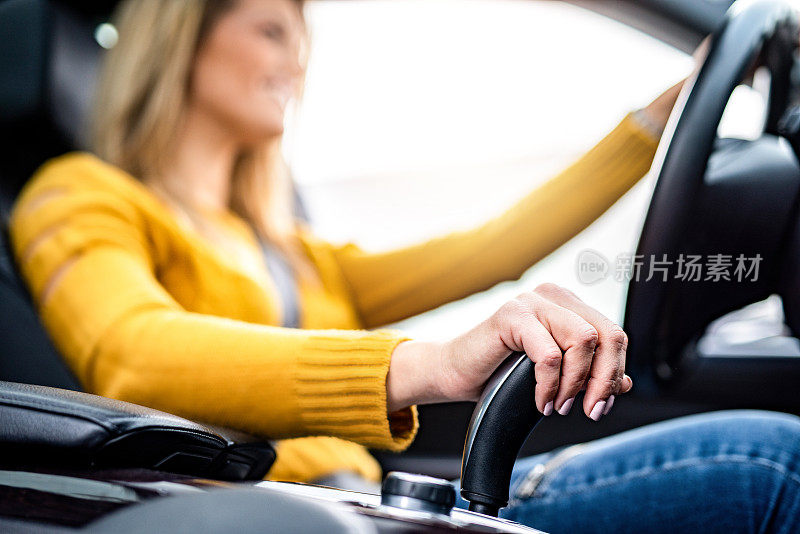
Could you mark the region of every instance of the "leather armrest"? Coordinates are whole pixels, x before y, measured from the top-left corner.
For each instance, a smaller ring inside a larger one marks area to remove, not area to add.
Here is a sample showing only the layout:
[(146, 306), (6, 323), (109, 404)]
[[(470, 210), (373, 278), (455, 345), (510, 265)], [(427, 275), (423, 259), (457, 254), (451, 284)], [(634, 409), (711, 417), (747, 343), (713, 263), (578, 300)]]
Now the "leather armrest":
[(84, 393), (54, 388), (0, 381), (0, 461), (7, 465), (116, 468), (121, 467), (138, 467), (225, 480), (262, 479), (276, 458), (274, 448), (266, 440), (244, 439), (237, 433), (223, 434), (203, 425), (169, 414), (133, 404)]

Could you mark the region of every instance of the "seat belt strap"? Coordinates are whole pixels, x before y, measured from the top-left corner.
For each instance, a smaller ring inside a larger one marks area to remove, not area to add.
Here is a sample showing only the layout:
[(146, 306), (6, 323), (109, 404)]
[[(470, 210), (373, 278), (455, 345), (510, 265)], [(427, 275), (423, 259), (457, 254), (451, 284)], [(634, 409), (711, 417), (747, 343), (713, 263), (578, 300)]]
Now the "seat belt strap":
[(299, 293), (294, 271), (280, 250), (264, 240), (260, 240), (261, 247), (267, 267), (275, 285), (282, 303), (283, 315), (282, 326), (289, 328), (300, 328), (300, 320)]

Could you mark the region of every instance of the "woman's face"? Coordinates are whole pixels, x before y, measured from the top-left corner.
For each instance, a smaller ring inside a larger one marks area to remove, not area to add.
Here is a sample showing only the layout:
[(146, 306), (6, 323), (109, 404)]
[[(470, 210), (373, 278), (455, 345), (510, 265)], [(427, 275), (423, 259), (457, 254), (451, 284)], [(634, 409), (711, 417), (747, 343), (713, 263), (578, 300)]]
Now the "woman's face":
[(300, 56), (305, 39), (304, 25), (296, 3), (290, 0), (237, 0), (231, 8), (223, 12), (213, 24), (198, 49), (190, 80), (189, 99), (190, 109), (217, 123), (239, 143), (259, 143), (283, 133), (284, 114), (288, 101), (299, 93), (303, 72)]

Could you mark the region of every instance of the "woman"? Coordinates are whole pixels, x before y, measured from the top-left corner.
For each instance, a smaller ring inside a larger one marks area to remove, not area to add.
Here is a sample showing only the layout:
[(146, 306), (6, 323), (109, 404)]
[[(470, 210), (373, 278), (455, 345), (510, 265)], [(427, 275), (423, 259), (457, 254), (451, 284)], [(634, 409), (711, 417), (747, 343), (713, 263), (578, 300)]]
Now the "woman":
[[(274, 438), (282, 438), (270, 479), (311, 481), (346, 471), (376, 482), (381, 470), (363, 446), (401, 450), (411, 442), (418, 427), (415, 404), (476, 399), (488, 375), (513, 351), (525, 351), (535, 363), (537, 383), (533, 401), (544, 415), (568, 414), (579, 391), (585, 388), (582, 409), (594, 421), (609, 413), (616, 397), (633, 387), (624, 370), (626, 338), (622, 329), (564, 289), (548, 284), (521, 295), (460, 337), (440, 343), (414, 341), (393, 330), (363, 330), (402, 319), (517, 276), (596, 218), (648, 170), (662, 128), (680, 87), (676, 85), (642, 111), (629, 115), (583, 158), (501, 216), (476, 229), (388, 253), (369, 254), (352, 245), (336, 247), (317, 239), (291, 216), (289, 185), (278, 151), (287, 102), (302, 90), (305, 36), (301, 2), (288, 0), (127, 0), (117, 16), (120, 41), (109, 54), (99, 86), (92, 153), (72, 153), (48, 162), (24, 188), (12, 215), (10, 229), (15, 256), (52, 338), (86, 390)], [(697, 435), (691, 443), (726, 445), (713, 421), (689, 419), (651, 433), (628, 434), (594, 445), (565, 465), (596, 481), (619, 457), (649, 465), (652, 476), (626, 497), (646, 508), (654, 501), (642, 499), (653, 482), (669, 496), (674, 487), (659, 474), (674, 472), (670, 464), (646, 460), (647, 452), (675, 443), (676, 434)], [(788, 456), (789, 443), (800, 439), (800, 422), (788, 416), (732, 414), (738, 432), (773, 430), (768, 445), (783, 454), (777, 468), (745, 476), (749, 483), (764, 474), (781, 492), (770, 501), (759, 493), (745, 510), (775, 526), (785, 526), (798, 508), (797, 455)], [(586, 508), (587, 515), (537, 512), (536, 526), (554, 531), (602, 516), (592, 508), (602, 505), (609, 522), (622, 529), (641, 526), (618, 515), (623, 501), (605, 502), (603, 488), (587, 481), (579, 498), (559, 502)], [(710, 454), (730, 475), (690, 468), (685, 476), (698, 478), (687, 492), (741, 474), (712, 447), (691, 448), (683, 440), (675, 462)], [(538, 505), (538, 492), (526, 495), (515, 489), (516, 504), (506, 511), (522, 519)], [(758, 439), (744, 435), (733, 438), (734, 444), (761, 451)], [(515, 484), (529, 483), (525, 462), (515, 473)], [(681, 503), (667, 498), (670, 513), (680, 517)], [(566, 467), (546, 479), (555, 488)], [(732, 517), (745, 507), (719, 505)], [(758, 466), (767, 461), (765, 452), (746, 465)]]

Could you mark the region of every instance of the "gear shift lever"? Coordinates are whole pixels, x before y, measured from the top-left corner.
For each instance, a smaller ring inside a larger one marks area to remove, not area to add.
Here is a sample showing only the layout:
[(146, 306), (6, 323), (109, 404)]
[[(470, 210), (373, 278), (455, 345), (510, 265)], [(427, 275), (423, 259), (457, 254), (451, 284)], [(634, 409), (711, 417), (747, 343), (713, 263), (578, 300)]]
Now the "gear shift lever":
[(508, 504), (511, 473), (516, 457), (525, 440), (542, 417), (533, 400), (535, 385), (534, 364), (525, 353), (514, 353), (501, 364), (489, 379), (476, 406), (469, 424), (462, 460), (461, 477), (461, 496), (470, 503), (469, 510), (496, 517), (500, 509)]

